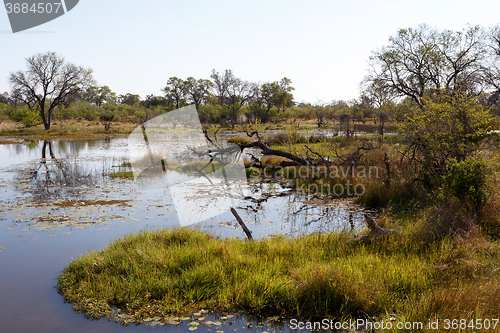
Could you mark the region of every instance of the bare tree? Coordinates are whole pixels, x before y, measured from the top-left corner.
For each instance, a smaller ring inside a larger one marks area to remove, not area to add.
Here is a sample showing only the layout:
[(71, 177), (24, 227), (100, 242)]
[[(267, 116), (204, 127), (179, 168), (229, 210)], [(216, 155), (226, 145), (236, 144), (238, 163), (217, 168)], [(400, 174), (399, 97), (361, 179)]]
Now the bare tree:
[(214, 95), (218, 103), (225, 108), (225, 114), (224, 121), (228, 121), (232, 126), (234, 128), (237, 118), (243, 105), (248, 104), (254, 100), (255, 94), (258, 90), (258, 84), (243, 80), (234, 76), (231, 70), (225, 70), (224, 74), (221, 75), (213, 69), (211, 77), (213, 84)]
[(214, 68), (210, 77), (212, 79), (213, 83), (214, 96), (217, 100), (218, 104), (222, 106), (227, 104), (228, 96), (228, 89), (231, 82), (235, 78), (231, 70), (225, 70), (224, 74), (219, 74)]
[(408, 97), (418, 104), (423, 105), (422, 97), (427, 93), (440, 90), (447, 91), (465, 91), (474, 95), (478, 94), (483, 90), (481, 77), (483, 69), (482, 64), (486, 56), (483, 30), (478, 26), (470, 27), (461, 31), (439, 31), (426, 25), (421, 25), (415, 29), (400, 29), (396, 35), (389, 38), (389, 44), (380, 50), (374, 52), (370, 59), (372, 68), (369, 74), (365, 79), (365, 83), (379, 85), (393, 97)]
[(93, 83), (92, 74), (92, 70), (77, 66), (71, 63), (66, 63), (63, 57), (59, 57), (55, 52), (50, 52), (36, 55), (26, 59), (28, 67), (27, 72), (21, 71), (10, 74), (9, 80), (13, 91), (12, 95), (25, 104), (32, 110), (39, 110), (44, 126), (46, 130), (50, 129), (52, 114), (55, 107), (65, 102), (67, 97), (84, 89)]
[(487, 37), (487, 43), (488, 47), (487, 49), (490, 55), (486, 63), (484, 72), (485, 76), (485, 81), (491, 86), (495, 89), (497, 94), (500, 92), (500, 25), (497, 25), (489, 30)]

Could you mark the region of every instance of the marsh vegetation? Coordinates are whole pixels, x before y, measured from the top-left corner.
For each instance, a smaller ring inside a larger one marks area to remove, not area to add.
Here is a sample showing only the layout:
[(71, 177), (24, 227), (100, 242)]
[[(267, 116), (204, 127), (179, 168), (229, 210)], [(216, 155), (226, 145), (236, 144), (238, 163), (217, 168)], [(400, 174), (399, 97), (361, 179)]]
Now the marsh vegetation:
[[(254, 241), (229, 236), (243, 236), (230, 213), (210, 227), (143, 230), (117, 238), (107, 248), (92, 251), (71, 261), (59, 277), (58, 290), (73, 307), (93, 319), (106, 318), (125, 324), (169, 325), (203, 310), (281, 318), (330, 318), (337, 321), (347, 318), (371, 318), (426, 322), (434, 319), (455, 318), (467, 321), (498, 316), (500, 293), (500, 164), (499, 157), (500, 64), (500, 28), (469, 27), (461, 31), (439, 31), (424, 25), (411, 29), (400, 29), (370, 60), (372, 69), (365, 78), (359, 100), (295, 104), (291, 79), (259, 84), (237, 78), (229, 69), (221, 74), (214, 70), (209, 80), (169, 78), (162, 97), (150, 95), (144, 100), (133, 94), (116, 96), (107, 86), (81, 87), (49, 107), (48, 121), (43, 115), (46, 105), (23, 101), (22, 91), (1, 95), (0, 113), (4, 135), (44, 135), (24, 144), (38, 147), (43, 138), (42, 159), (24, 170), (13, 183), (40, 207), (55, 199), (51, 206), (74, 211), (82, 206), (116, 206), (117, 210), (131, 203), (123, 198), (106, 200), (80, 197), (94, 194), (77, 164), (59, 159), (49, 143), (53, 136), (127, 133), (151, 119), (193, 102), (207, 138), (222, 143), (230, 142), (232, 149), (222, 145), (214, 153), (231, 150), (243, 155), (247, 181), (254, 186), (244, 205), (236, 207), (254, 232)], [(399, 232), (362, 242), (349, 242), (354, 236), (369, 232), (358, 225), (360, 211), (372, 213), (379, 225)], [(100, 170), (101, 178), (124, 187), (132, 185), (131, 161), (122, 160)], [(162, 172), (185, 176), (201, 171), (198, 161), (169, 161)], [(264, 229), (262, 211), (272, 215), (276, 233)], [(175, 220), (175, 213), (151, 209), (169, 223)], [(350, 209), (332, 214), (330, 208), (347, 202)], [(297, 232), (295, 216), (306, 216), (301, 222), (304, 232)], [(226, 226), (232, 226), (230, 235), (217, 233)], [(21, 205), (8, 203), (3, 206), (13, 211)], [(345, 225), (357, 213), (357, 223)], [(30, 60), (59, 59), (39, 56)], [(75, 200), (63, 200), (60, 196), (72, 196)], [(48, 222), (37, 216), (36, 223)], [(168, 195), (150, 190), (159, 197)], [(14, 222), (26, 223), (22, 217)], [(156, 208), (169, 206), (163, 202)]]

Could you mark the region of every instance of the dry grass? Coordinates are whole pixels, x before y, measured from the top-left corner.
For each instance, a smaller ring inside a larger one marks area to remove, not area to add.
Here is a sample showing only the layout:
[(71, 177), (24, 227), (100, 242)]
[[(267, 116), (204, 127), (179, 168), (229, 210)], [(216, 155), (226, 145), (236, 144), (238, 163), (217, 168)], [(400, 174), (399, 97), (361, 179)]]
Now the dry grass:
[(52, 122), (50, 130), (45, 130), (43, 125), (39, 125), (27, 128), (22, 125), (22, 124), (10, 121), (7, 121), (0, 123), (0, 135), (17, 136), (28, 136), (47, 137), (56, 136), (61, 137), (67, 135), (80, 135), (113, 134), (129, 133), (137, 127), (137, 124), (127, 123), (112, 123), (111, 127), (107, 132), (105, 129), (105, 123), (97, 121), (76, 120), (55, 121)]

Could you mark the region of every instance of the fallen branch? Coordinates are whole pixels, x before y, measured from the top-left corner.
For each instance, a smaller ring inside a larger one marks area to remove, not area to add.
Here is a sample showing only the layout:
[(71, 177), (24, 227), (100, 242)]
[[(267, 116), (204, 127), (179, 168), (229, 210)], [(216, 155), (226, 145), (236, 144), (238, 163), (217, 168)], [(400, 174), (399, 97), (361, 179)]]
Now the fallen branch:
[(371, 231), (370, 235), (365, 235), (357, 236), (351, 240), (346, 243), (357, 243), (370, 241), (374, 239), (380, 238), (386, 235), (391, 234), (393, 234), (399, 232), (393, 229), (385, 228), (380, 227), (371, 217), (366, 214), (364, 214), (366, 224)]
[(249, 240), (253, 240), (252, 233), (246, 226), (245, 224), (239, 215), (233, 207), (230, 208), (230, 209), (232, 213), (235, 217), (238, 222), (242, 228), (246, 235)]

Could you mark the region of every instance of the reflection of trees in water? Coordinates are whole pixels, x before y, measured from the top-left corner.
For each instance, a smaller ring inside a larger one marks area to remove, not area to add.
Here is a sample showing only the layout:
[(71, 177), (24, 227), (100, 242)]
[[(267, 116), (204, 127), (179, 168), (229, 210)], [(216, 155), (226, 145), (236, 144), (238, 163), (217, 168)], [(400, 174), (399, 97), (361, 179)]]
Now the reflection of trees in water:
[[(43, 140), (41, 158), (37, 165), (25, 172), (18, 178), (23, 186), (24, 192), (33, 195), (35, 200), (46, 200), (70, 197), (76, 199), (81, 198), (87, 189), (85, 187), (94, 184), (96, 175), (88, 171), (78, 159), (69, 160), (65, 158), (60, 159), (56, 157), (51, 140)], [(71, 145), (66, 147), (59, 145), (65, 152), (72, 151)]]
[(300, 193), (268, 191), (261, 193), (258, 188), (252, 188), (252, 194), (258, 198), (255, 198), (249, 195), (245, 197), (245, 202), (238, 207), (246, 211), (244, 219), (254, 225), (249, 225), (250, 230), (253, 227), (280, 230), (291, 235), (295, 235), (306, 234), (314, 232), (323, 233), (338, 232), (340, 230), (345, 230), (356, 231), (362, 220), (364, 209), (356, 205), (352, 202), (339, 199), (328, 200), (328, 202), (322, 200), (316, 201), (317, 200), (308, 201), (306, 197)]
[(23, 144), (10, 145), (4, 148), (9, 150), (16, 155), (21, 155), (27, 151), (30, 153), (38, 153), (40, 148), (40, 144), (46, 141), (50, 141), (53, 152), (59, 158), (65, 158), (78, 155), (85, 150), (92, 150), (92, 148), (98, 147), (107, 150), (112, 149), (111, 138), (106, 138), (102, 140), (83, 139), (71, 140), (58, 139), (53, 141), (51, 140), (25, 139), (23, 140)]

